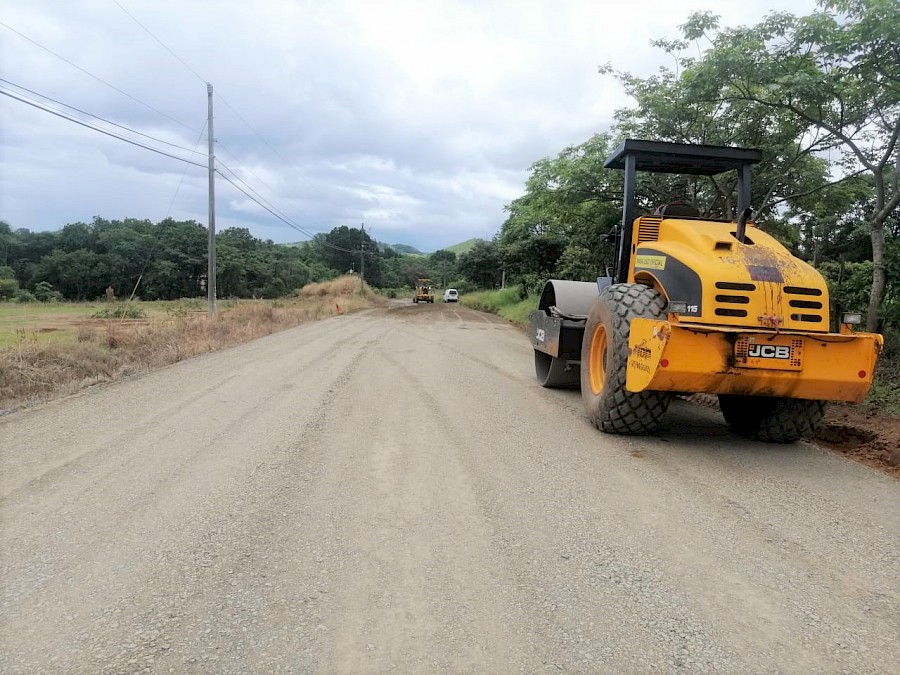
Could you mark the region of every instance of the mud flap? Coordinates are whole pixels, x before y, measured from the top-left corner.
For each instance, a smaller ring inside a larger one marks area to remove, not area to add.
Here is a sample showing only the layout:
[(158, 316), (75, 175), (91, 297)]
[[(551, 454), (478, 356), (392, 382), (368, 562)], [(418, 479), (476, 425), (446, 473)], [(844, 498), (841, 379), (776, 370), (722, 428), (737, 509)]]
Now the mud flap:
[(529, 316), (529, 337), (533, 347), (537, 350), (558, 358), (560, 354), (560, 339), (563, 321), (561, 318), (548, 316), (544, 310), (534, 310)]

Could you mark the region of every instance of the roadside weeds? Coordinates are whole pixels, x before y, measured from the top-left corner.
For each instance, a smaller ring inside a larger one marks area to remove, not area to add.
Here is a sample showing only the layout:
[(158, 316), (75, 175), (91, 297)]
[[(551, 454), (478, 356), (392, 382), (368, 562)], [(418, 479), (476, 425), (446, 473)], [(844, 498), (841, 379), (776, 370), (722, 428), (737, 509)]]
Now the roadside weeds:
[(367, 287), (360, 293), (358, 278), (341, 278), (330, 282), (305, 286), (295, 298), (270, 301), (252, 301), (218, 311), (213, 320), (205, 313), (191, 313), (161, 321), (136, 323), (112, 319), (87, 322), (79, 327), (75, 341), (70, 344), (51, 343), (26, 338), (0, 351), (0, 414), (37, 402), (73, 393), (86, 387), (166, 366), (200, 354), (218, 350), (313, 321), (386, 303)]

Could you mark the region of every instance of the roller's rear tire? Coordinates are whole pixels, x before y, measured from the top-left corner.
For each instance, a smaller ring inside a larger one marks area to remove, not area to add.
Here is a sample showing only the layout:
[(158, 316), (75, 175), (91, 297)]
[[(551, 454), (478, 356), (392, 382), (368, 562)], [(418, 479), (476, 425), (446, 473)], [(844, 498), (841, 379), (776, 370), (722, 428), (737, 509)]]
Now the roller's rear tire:
[(825, 401), (773, 397), (720, 394), (718, 398), (723, 417), (735, 433), (756, 440), (773, 443), (790, 443), (811, 435), (823, 420), (826, 405)]
[(666, 315), (666, 303), (657, 291), (640, 284), (616, 284), (603, 289), (588, 314), (582, 345), (580, 378), (582, 397), (587, 415), (596, 428), (608, 433), (627, 434), (645, 434), (656, 430), (672, 398), (668, 393), (647, 391), (636, 393), (628, 392), (625, 387), (628, 356), (628, 341), (631, 321), (635, 318), (663, 319)]

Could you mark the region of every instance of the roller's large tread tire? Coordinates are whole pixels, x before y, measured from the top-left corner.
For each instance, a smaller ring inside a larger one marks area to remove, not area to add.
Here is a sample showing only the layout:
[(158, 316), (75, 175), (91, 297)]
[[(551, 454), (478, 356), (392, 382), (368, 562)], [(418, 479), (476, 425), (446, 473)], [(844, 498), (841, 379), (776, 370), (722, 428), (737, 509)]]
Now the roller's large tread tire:
[[(642, 284), (614, 284), (604, 288), (592, 306), (587, 319), (582, 346), (581, 369), (581, 390), (586, 412), (591, 422), (600, 430), (609, 433), (637, 435), (651, 433), (657, 428), (670, 403), (670, 393), (645, 391), (637, 393), (627, 391), (625, 385), (629, 352), (628, 343), (631, 321), (635, 318), (665, 319), (666, 313), (666, 302), (658, 292)], [(590, 348), (595, 330), (601, 322), (605, 327), (607, 339), (605, 379), (598, 395), (593, 392), (590, 374)]]
[(772, 443), (790, 443), (811, 435), (820, 424), (824, 416), (826, 405), (825, 401), (787, 398), (720, 394), (719, 399), (720, 408), (726, 421), (735, 433), (756, 440)]

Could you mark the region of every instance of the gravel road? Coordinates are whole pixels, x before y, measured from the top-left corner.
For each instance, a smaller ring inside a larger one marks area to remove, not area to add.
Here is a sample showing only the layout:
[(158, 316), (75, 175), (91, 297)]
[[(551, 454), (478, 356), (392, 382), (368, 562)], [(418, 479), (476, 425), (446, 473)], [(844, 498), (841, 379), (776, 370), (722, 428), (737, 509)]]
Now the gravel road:
[(533, 379), (531, 347), (524, 335), (501, 320), (454, 305), (407, 305), (329, 319), (0, 418), (0, 518), (2, 522), (0, 673), (463, 672), (561, 672), (896, 673), (900, 664), (900, 482), (806, 444), (767, 446), (730, 436), (718, 413), (681, 401), (672, 406), (662, 433), (648, 439), (605, 436), (587, 424), (578, 392), (542, 390)]

